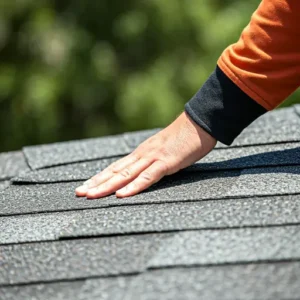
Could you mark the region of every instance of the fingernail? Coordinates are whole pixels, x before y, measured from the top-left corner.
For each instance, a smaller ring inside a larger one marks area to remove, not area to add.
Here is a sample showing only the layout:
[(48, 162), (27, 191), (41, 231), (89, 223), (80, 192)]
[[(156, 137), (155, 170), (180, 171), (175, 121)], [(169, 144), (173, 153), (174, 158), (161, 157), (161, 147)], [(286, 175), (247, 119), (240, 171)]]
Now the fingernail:
[(83, 193), (87, 192), (88, 188), (86, 185), (83, 185), (76, 188), (77, 193), (78, 192)]
[(121, 193), (121, 194), (125, 193), (129, 191), (129, 186), (128, 185), (126, 186), (121, 189), (117, 191), (117, 193)]

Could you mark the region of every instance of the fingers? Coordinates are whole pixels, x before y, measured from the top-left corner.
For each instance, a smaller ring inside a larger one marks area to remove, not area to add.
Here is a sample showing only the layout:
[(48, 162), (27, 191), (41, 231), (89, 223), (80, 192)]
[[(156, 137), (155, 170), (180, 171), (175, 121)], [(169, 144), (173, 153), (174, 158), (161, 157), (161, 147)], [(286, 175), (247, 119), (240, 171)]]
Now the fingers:
[(117, 172), (111, 178), (95, 187), (87, 190), (86, 197), (92, 199), (106, 196), (118, 190), (125, 186), (136, 178), (142, 172), (151, 165), (153, 161), (145, 158), (141, 158), (141, 159)]
[(77, 196), (82, 197), (82, 196), (86, 196), (87, 191), (92, 188), (96, 187), (105, 182), (111, 178), (117, 173), (121, 170), (125, 168), (129, 165), (135, 162), (139, 159), (138, 155), (131, 153), (131, 154), (115, 162), (101, 172), (85, 182), (82, 186), (77, 187), (75, 191)]
[(152, 185), (157, 182), (168, 173), (168, 168), (166, 164), (162, 161), (158, 160), (159, 161), (156, 161), (139, 175), (136, 179), (123, 188), (117, 191), (116, 194), (117, 197), (125, 197), (132, 196), (146, 189)]

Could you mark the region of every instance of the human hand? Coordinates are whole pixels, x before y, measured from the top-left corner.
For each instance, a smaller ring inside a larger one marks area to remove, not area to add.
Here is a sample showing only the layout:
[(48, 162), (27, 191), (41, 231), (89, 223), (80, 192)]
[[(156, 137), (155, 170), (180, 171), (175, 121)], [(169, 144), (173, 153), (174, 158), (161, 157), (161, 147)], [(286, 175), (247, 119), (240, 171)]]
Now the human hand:
[(146, 189), (167, 175), (171, 175), (201, 159), (213, 149), (216, 144), (216, 140), (200, 127), (184, 112), (167, 127), (145, 141), (141, 144), (130, 154), (112, 164), (104, 170), (87, 181), (81, 186), (76, 189), (76, 195), (80, 197), (86, 197), (90, 199), (100, 198), (116, 192), (117, 197), (125, 197), (132, 196)]

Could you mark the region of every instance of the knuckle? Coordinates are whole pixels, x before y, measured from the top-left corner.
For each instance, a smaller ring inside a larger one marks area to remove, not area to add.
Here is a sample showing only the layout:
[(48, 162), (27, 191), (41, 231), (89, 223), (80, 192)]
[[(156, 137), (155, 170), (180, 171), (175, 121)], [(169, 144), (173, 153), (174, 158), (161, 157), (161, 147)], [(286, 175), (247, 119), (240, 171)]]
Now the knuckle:
[(130, 155), (132, 163), (133, 162), (135, 162), (139, 160), (140, 159), (140, 155), (138, 153), (134, 152), (133, 151)]
[(121, 176), (127, 179), (128, 178), (130, 178), (132, 174), (130, 170), (128, 168), (124, 168), (126, 169), (123, 169), (120, 173)]
[(168, 174), (169, 170), (168, 164), (164, 161), (162, 160), (157, 161), (159, 162), (159, 168), (161, 172), (161, 173), (166, 174)]
[(152, 174), (149, 173), (151, 172), (145, 171), (141, 173), (141, 178), (146, 181), (150, 182), (153, 181), (153, 177)]

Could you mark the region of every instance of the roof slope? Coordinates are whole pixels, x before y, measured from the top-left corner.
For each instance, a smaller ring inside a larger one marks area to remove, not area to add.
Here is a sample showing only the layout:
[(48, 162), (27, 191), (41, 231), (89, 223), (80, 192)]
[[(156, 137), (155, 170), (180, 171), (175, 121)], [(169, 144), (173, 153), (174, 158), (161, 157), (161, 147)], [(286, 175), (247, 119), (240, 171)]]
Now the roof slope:
[(118, 199), (113, 195), (103, 199), (89, 200), (75, 197), (74, 190), (76, 186), (120, 157), (129, 153), (142, 141), (158, 130), (151, 130), (101, 138), (37, 146), (25, 147), (22, 151), (0, 154), (0, 299), (112, 299), (116, 300), (165, 299), (299, 299), (300, 289), (300, 127), (299, 106), (277, 110), (262, 117), (246, 129), (230, 148), (221, 144), (200, 162), (172, 176), (167, 177), (145, 192), (133, 197)]

